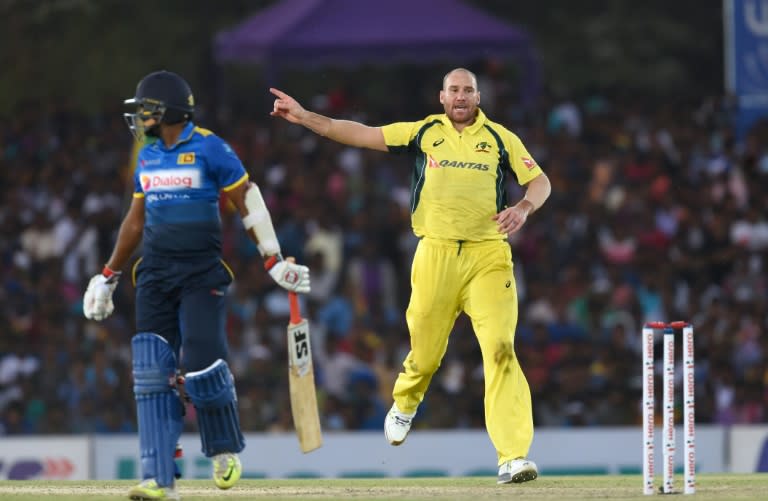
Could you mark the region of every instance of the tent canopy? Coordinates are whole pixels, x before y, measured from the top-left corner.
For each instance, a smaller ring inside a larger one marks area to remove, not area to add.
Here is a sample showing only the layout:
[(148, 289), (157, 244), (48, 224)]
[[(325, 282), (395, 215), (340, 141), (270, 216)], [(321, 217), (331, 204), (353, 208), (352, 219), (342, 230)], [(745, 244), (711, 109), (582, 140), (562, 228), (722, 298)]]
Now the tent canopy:
[(513, 61), (520, 66), (523, 100), (529, 100), (538, 90), (539, 68), (534, 49), (526, 32), (458, 0), (398, 0), (376, 1), (350, 0), (282, 0), (230, 29), (217, 33), (214, 42), (214, 54), (217, 62), (264, 64), (271, 73), (283, 65), (307, 67), (326, 65), (356, 66), (362, 64), (425, 63), (441, 61), (455, 61), (457, 66), (476, 59), (495, 58)]

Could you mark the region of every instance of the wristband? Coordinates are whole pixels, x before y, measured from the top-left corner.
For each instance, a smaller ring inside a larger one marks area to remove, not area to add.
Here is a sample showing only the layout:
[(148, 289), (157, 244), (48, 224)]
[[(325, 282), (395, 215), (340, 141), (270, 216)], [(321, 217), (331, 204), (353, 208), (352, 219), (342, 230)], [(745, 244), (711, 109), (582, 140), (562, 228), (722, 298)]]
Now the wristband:
[(107, 283), (111, 283), (118, 280), (123, 272), (119, 271), (115, 271), (110, 268), (106, 265), (105, 265), (102, 271), (102, 275), (107, 279)]
[(279, 262), (284, 260), (283, 259), (282, 255), (278, 253), (267, 257), (264, 262), (264, 267), (267, 272)]

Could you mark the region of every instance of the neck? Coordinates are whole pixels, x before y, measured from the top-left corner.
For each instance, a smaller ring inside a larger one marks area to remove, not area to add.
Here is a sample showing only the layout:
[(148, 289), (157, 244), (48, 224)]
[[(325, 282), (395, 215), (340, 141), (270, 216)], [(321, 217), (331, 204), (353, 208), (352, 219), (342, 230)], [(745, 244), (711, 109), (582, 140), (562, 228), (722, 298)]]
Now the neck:
[(464, 130), (463, 129), (475, 123), (476, 119), (477, 118), (473, 118), (471, 121), (458, 123), (460, 122), (452, 122), (453, 127), (460, 133)]
[(160, 138), (163, 142), (165, 146), (169, 148), (173, 146), (177, 143), (184, 128), (187, 122), (177, 124), (169, 125), (161, 125)]
[(479, 112), (480, 111), (476, 111), (473, 117), (469, 121), (463, 122), (457, 122), (451, 119), (451, 122), (456, 131), (460, 133), (464, 130), (463, 129), (474, 124), (476, 122)]

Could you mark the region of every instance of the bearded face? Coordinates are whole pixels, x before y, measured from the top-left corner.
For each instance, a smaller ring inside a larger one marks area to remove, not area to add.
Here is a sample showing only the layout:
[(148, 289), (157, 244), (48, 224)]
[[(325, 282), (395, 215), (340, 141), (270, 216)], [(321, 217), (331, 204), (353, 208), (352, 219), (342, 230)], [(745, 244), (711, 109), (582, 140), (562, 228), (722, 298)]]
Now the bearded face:
[(444, 84), (443, 88), (440, 92), (440, 101), (444, 108), (445, 112), (453, 124), (462, 128), (474, 122), (477, 114), (477, 108), (480, 102), (480, 94), (477, 89), (477, 85), (476, 80), (473, 74), (465, 70), (457, 70), (448, 74), (444, 80)]

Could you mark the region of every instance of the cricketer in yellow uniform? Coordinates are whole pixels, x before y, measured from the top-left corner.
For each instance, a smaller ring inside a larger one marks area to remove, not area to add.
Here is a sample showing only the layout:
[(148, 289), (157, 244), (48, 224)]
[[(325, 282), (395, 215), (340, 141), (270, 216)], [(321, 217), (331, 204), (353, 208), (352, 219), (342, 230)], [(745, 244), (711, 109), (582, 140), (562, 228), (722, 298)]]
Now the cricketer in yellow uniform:
[(517, 300), (510, 246), (491, 216), (501, 211), (507, 204), (504, 186), (510, 175), (522, 185), (542, 173), (517, 136), (489, 119), (479, 109), (475, 122), (458, 133), (446, 115), (432, 115), (418, 122), (396, 123), (382, 127), (386, 144), (391, 152), (408, 151), (416, 156), (413, 174), (412, 221), (414, 233), (421, 239), (414, 255), (411, 278), (412, 293), (406, 316), (411, 338), (411, 350), (404, 363), (405, 371), (398, 376), (392, 395), (401, 413), (414, 413), (424, 397), (425, 392), (446, 351), (449, 334), (459, 313), (464, 310), (471, 319), (484, 358), (486, 424), (492, 441), (497, 448), (500, 462), (526, 456), (533, 437), (532, 408), (529, 388), (513, 350), (514, 337), (517, 320)]
[[(508, 234), (520, 230), (530, 214), (543, 204), (551, 192), (549, 180), (514, 133), (487, 118), (479, 106), (480, 99), (475, 74), (458, 67), (445, 76), (439, 98), (445, 112), (414, 122), (400, 122), (374, 128), (354, 121), (332, 119), (306, 110), (294, 99), (278, 89), (269, 89), (277, 97), (271, 114), (309, 128), (319, 134), (345, 144), (413, 156), (411, 207), (413, 232), (420, 238), (413, 260), (411, 279), (412, 293), (406, 315), (412, 345), (393, 389), (394, 403), (384, 422), (385, 437), (394, 446), (405, 440), (419, 405), (445, 353), (450, 332), (458, 315), (463, 311), (470, 317), (482, 351), (485, 381), (485, 414), (488, 433), (497, 451), (499, 470), (498, 483), (523, 482), (535, 479), (539, 472), (527, 456), (533, 437), (532, 405), (529, 387), (514, 351), (514, 338), (518, 314), (517, 297)], [(513, 205), (508, 205), (505, 188), (510, 178), (527, 187), (524, 198)]]

